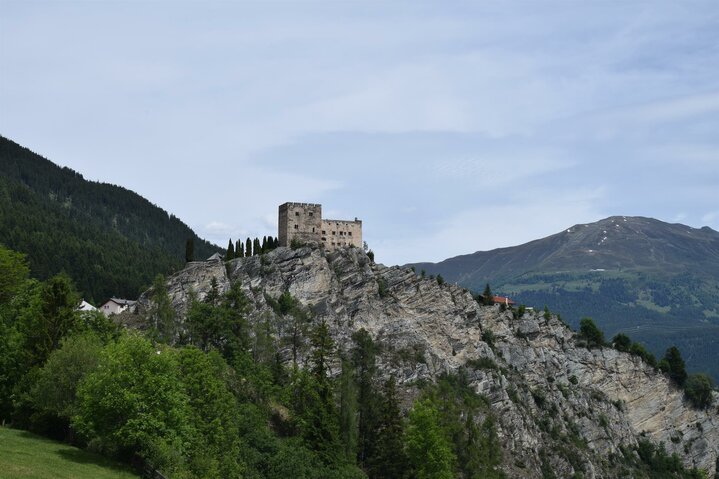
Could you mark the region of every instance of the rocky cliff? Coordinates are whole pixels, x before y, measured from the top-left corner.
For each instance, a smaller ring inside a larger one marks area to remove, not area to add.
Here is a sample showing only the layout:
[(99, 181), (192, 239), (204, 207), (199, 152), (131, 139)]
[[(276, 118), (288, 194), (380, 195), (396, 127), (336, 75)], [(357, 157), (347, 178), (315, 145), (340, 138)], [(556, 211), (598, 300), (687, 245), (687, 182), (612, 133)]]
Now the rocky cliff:
[[(551, 470), (559, 477), (570, 477), (580, 471), (587, 478), (620, 477), (629, 451), (644, 437), (679, 455), (686, 466), (705, 469), (710, 477), (715, 477), (719, 450), (719, 394), (710, 410), (692, 409), (671, 381), (636, 357), (608, 348), (590, 350), (580, 346), (573, 333), (557, 317), (529, 311), (520, 316), (499, 306), (481, 307), (464, 288), (418, 277), (411, 269), (373, 264), (361, 250), (352, 248), (329, 253), (310, 248), (280, 248), (268, 254), (227, 262), (194, 262), (168, 280), (168, 290), (182, 322), (191, 297), (204, 298), (214, 277), (221, 292), (227, 290), (233, 282), (239, 281), (252, 303), (251, 318), (277, 317), (267, 300), (288, 291), (313, 313), (313, 321), (326, 321), (338, 347), (349, 347), (352, 333), (364, 327), (381, 346), (380, 368), (383, 375), (395, 374), (402, 390), (408, 408), (421, 380), (435, 380), (440, 374), (464, 368), (474, 389), (488, 399), (505, 456), (503, 467), (509, 477), (542, 477), (542, 471)], [(145, 293), (137, 304), (140, 314), (150, 306), (150, 293)]]

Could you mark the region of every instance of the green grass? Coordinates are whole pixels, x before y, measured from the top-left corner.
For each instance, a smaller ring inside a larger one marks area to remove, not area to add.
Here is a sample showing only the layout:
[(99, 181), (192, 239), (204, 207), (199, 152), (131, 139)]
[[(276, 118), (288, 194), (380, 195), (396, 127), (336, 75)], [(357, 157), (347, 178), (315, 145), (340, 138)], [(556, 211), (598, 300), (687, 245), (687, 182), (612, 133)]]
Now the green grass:
[(128, 468), (105, 458), (62, 443), (54, 441), (23, 431), (0, 427), (0, 478), (9, 479), (138, 479), (138, 476), (129, 472)]

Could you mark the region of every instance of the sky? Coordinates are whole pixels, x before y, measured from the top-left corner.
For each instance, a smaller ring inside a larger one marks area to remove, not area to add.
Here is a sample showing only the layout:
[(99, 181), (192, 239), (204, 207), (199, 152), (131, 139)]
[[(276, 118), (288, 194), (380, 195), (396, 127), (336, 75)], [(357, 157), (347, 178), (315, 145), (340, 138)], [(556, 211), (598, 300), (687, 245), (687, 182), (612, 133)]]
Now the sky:
[(0, 133), (56, 163), (74, 169), (88, 179), (122, 185), (181, 218), (201, 236), (222, 246), (237, 238), (276, 235), (278, 205), (287, 201), (322, 203), (325, 218), (362, 219), (364, 237), (381, 264), (442, 260), (460, 254), (520, 244), (612, 215), (641, 216), (719, 230), (719, 1), (550, 1), (402, 2), (378, 1), (250, 2), (210, 1), (0, 1)]

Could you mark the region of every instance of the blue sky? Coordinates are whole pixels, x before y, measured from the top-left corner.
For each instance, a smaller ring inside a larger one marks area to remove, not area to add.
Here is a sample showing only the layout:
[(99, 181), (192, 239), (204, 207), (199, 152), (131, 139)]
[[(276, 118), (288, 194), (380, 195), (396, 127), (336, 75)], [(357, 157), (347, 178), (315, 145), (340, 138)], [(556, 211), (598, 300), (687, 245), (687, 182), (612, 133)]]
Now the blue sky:
[(277, 206), (284, 201), (321, 202), (326, 217), (364, 219), (364, 237), (384, 264), (439, 260), (455, 255), (521, 243), (611, 215), (639, 215), (719, 230), (719, 2), (628, 2), (194, 2), (0, 1), (0, 133), (91, 179), (124, 185), (183, 219), (201, 235), (224, 246), (229, 238), (275, 234)]

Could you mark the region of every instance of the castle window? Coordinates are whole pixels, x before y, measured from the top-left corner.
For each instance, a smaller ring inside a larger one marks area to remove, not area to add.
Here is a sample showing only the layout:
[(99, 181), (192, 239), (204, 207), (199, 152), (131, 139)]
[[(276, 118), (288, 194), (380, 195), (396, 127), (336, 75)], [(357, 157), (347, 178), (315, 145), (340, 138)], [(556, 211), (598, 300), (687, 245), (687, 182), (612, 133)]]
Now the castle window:
[(352, 232), (348, 232), (348, 235), (351, 236), (352, 236)]
[(297, 230), (299, 227), (299, 225), (295, 224), (294, 226), (294, 230), (295, 228)]
[(313, 234), (315, 231), (315, 227), (313, 227), (312, 230)]
[(313, 212), (309, 212), (309, 216), (312, 217), (313, 216)]
[(324, 230), (322, 230), (322, 234), (325, 235), (326, 233), (326, 231)]
[(300, 216), (300, 213), (299, 212), (295, 212), (295, 216), (298, 217)]
[(334, 231), (332, 231), (332, 235), (336, 235), (336, 232)]

